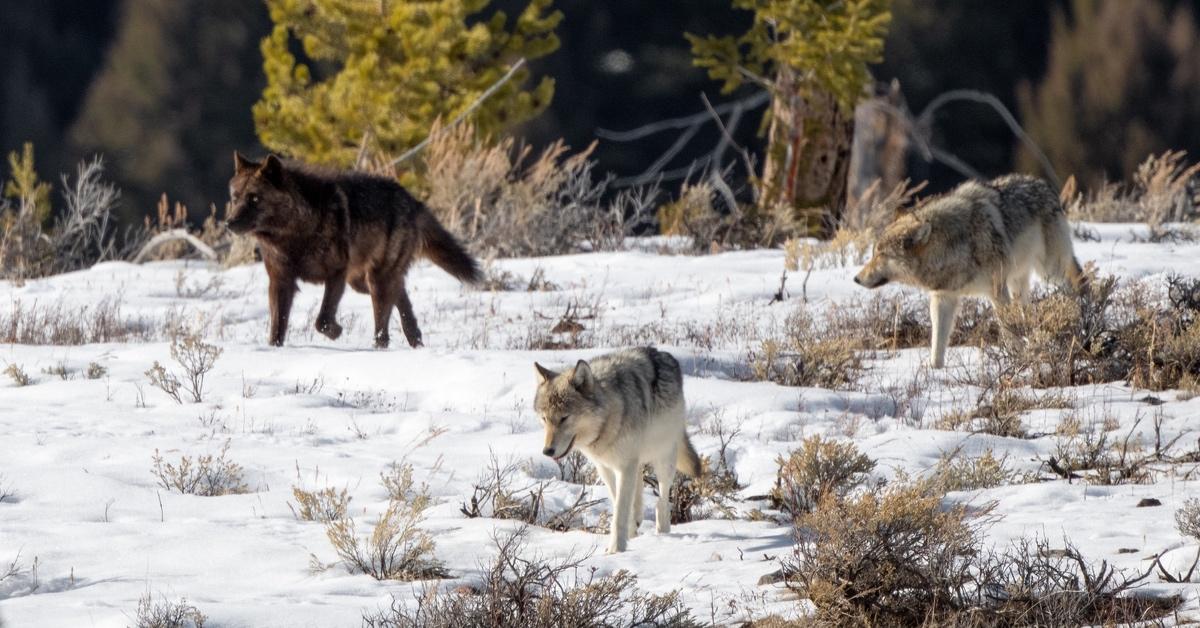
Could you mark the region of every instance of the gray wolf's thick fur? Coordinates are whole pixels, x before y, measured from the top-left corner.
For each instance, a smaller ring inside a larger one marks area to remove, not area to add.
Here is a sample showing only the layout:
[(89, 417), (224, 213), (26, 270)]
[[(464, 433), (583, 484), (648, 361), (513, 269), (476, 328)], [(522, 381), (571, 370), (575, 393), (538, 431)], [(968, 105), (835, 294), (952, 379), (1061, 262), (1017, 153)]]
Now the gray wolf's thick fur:
[(614, 508), (608, 552), (612, 553), (624, 551), (631, 536), (635, 536), (642, 517), (642, 469), (647, 463), (652, 466), (660, 487), (656, 508), (656, 528), (659, 533), (670, 532), (669, 488), (677, 470), (695, 478), (701, 471), (701, 462), (686, 433), (685, 406), (680, 365), (670, 354), (651, 348), (624, 349), (587, 361), (580, 360), (574, 367), (558, 373), (535, 363), (538, 381), (534, 407), (543, 420), (546, 438), (543, 453), (558, 460), (576, 447), (594, 463), (609, 492)]
[(1013, 300), (1024, 301), (1028, 292), (1031, 273), (1035, 271), (1042, 279), (1077, 290), (1087, 281), (1073, 251), (1070, 227), (1060, 200), (1046, 181), (1026, 175), (1009, 175), (986, 182), (966, 182), (948, 194), (935, 198), (908, 212), (902, 213), (880, 234), (872, 258), (855, 278), (855, 282), (872, 290), (893, 281), (913, 285), (929, 292), (932, 324), (931, 364), (935, 369), (943, 367), (945, 351), (961, 296), (987, 296), (997, 308)]

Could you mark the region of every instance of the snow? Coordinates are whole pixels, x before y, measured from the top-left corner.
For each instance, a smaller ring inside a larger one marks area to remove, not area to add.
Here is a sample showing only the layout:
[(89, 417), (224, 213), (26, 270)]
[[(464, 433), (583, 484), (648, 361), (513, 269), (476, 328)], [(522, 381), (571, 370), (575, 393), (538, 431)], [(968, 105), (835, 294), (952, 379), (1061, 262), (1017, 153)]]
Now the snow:
[[(549, 476), (539, 420), (532, 411), (534, 361), (563, 366), (631, 341), (663, 338), (684, 365), (693, 439), (701, 454), (715, 455), (719, 440), (698, 428), (715, 417), (740, 431), (728, 451), (747, 497), (764, 494), (773, 484), (777, 458), (814, 433), (842, 437), (847, 420), (859, 420), (854, 442), (877, 462), (880, 477), (927, 472), (943, 453), (960, 446), (972, 454), (991, 448), (1018, 470), (1035, 471), (1055, 447), (1052, 435), (1028, 440), (934, 430), (931, 419), (970, 397), (946, 372), (934, 373), (914, 412), (925, 420), (886, 416), (893, 404), (885, 391), (918, 377), (925, 349), (906, 350), (874, 361), (862, 391), (830, 391), (742, 381), (738, 376), (753, 332), (781, 326), (799, 299), (799, 278), (789, 278), (789, 302), (770, 303), (779, 286), (783, 251), (764, 250), (703, 256), (662, 254), (672, 243), (647, 240), (625, 252), (497, 261), (494, 266), (527, 281), (538, 269), (558, 289), (538, 292), (469, 290), (427, 263), (414, 268), (408, 284), (427, 347), (408, 349), (393, 317), (392, 349), (372, 350), (369, 298), (348, 292), (340, 312), (346, 335), (332, 342), (311, 330), (322, 290), (308, 285), (298, 294), (286, 347), (266, 347), (266, 275), (260, 264), (225, 270), (197, 262), (111, 263), (18, 286), (0, 281), (0, 307), (80, 308), (107, 298), (119, 302), (121, 315), (151, 322), (154, 341), (73, 346), (0, 345), (0, 365), (19, 364), (35, 381), (27, 387), (0, 380), (0, 486), (15, 489), (15, 503), (0, 503), (0, 568), (19, 554), (23, 573), (0, 583), (0, 620), (11, 626), (126, 626), (143, 593), (187, 598), (217, 626), (358, 626), (363, 612), (387, 607), (393, 595), (411, 599), (422, 584), (381, 581), (334, 566), (312, 573), (309, 556), (328, 566), (337, 560), (320, 524), (295, 519), (291, 486), (348, 488), (361, 535), (387, 505), (379, 475), (394, 460), (410, 462), (435, 499), (422, 526), (434, 534), (437, 555), (458, 582), (473, 580), (497, 530), (514, 530), (516, 522), (464, 517), (458, 509), (492, 456)], [(656, 537), (649, 517), (625, 554), (605, 556), (606, 537), (581, 531), (562, 533), (531, 527), (527, 550), (543, 556), (584, 555), (600, 575), (628, 568), (651, 593), (679, 589), (698, 619), (724, 621), (771, 612), (795, 613), (800, 606), (781, 589), (756, 584), (792, 546), (789, 527), (765, 521), (711, 519), (675, 526), (669, 535)], [(974, 503), (997, 503), (988, 537), (999, 545), (1032, 534), (1073, 542), (1091, 559), (1143, 572), (1158, 551), (1180, 573), (1198, 548), (1175, 531), (1173, 513), (1188, 497), (1200, 497), (1200, 484), (1181, 470), (1152, 485), (1104, 487), (1056, 480), (950, 496)], [(1137, 225), (1088, 225), (1101, 240), (1076, 243), (1080, 260), (1154, 288), (1168, 274), (1200, 275), (1200, 245), (1136, 243)], [(1073, 389), (1082, 416), (1112, 414), (1122, 434), (1160, 412), (1165, 436), (1195, 442), (1200, 402), (1170, 392), (1154, 393), (1166, 403), (1154, 408), (1138, 400), (1148, 394), (1117, 383)], [(149, 385), (145, 372), (156, 360), (173, 369), (165, 333), (169, 319), (197, 329), (222, 350), (201, 403), (177, 403)], [(218, 452), (226, 442), (253, 493), (215, 497), (184, 495), (160, 488), (150, 466), (156, 449), (168, 460)], [(603, 349), (527, 351), (531, 338), (542, 337), (571, 308)], [(851, 282), (856, 266), (815, 270), (806, 285), (814, 307), (869, 296)], [(1152, 580), (1147, 592), (1185, 594), (1185, 611), (1194, 614), (1200, 602), (1193, 585), (1170, 585)], [(1063, 410), (1038, 410), (1024, 417), (1031, 432), (1052, 432)], [(547, 492), (553, 506), (577, 496), (579, 488), (553, 479)], [(953, 347), (947, 363), (968, 366), (979, 359), (972, 347)], [(108, 369), (104, 378), (88, 380), (81, 373), (93, 361)], [(42, 371), (61, 365), (75, 372), (68, 381)], [(1135, 508), (1144, 496), (1162, 500), (1161, 507)], [(588, 514), (593, 520), (608, 507), (607, 500)], [(742, 513), (765, 504), (745, 501)]]

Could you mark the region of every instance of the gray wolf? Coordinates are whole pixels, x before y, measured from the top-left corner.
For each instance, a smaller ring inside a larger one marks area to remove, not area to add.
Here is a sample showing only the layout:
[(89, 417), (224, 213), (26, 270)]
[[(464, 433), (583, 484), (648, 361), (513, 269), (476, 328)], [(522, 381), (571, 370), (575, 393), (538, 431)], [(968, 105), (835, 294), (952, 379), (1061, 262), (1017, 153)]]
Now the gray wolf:
[(642, 469), (647, 464), (651, 465), (658, 481), (659, 494), (656, 506), (656, 528), (658, 533), (668, 533), (670, 528), (669, 488), (677, 470), (696, 478), (702, 470), (700, 460), (685, 431), (685, 407), (680, 366), (670, 354), (651, 348), (636, 348), (619, 351), (587, 361), (581, 360), (572, 368), (557, 373), (535, 362), (538, 382), (534, 408), (542, 419), (545, 430), (544, 455), (559, 459), (576, 447), (596, 465), (599, 475), (608, 489), (614, 507), (608, 553), (624, 552), (630, 537), (635, 536), (642, 517)]
[(1061, 201), (1047, 182), (1027, 175), (1009, 175), (986, 182), (966, 182), (948, 194), (932, 199), (912, 210), (900, 213), (880, 234), (871, 258), (853, 281), (872, 290), (893, 281), (919, 287), (929, 292), (932, 324), (931, 367), (941, 368), (961, 296), (987, 296), (996, 307), (1026, 299), (1033, 270), (1044, 280), (1079, 291), (1087, 280), (1074, 255), (1070, 228)]
[(262, 162), (254, 162), (235, 152), (235, 173), (230, 182), (231, 201), (226, 224), (235, 233), (252, 233), (257, 239), (269, 279), (269, 297), (271, 317), (269, 343), (277, 347), (284, 343), (297, 280), (324, 285), (324, 296), (316, 322), (316, 330), (334, 340), (343, 332), (336, 320), (337, 308), (347, 283), (357, 292), (370, 294), (373, 308), (376, 348), (386, 348), (389, 343), (389, 320), (392, 307), (399, 311), (402, 331), (411, 347), (422, 346), (422, 338), (405, 285), (406, 271), (417, 258), (425, 257), (462, 282), (475, 283), (481, 279), (479, 265), (423, 205), (392, 179), (356, 172), (336, 172), (284, 161), (272, 154)]

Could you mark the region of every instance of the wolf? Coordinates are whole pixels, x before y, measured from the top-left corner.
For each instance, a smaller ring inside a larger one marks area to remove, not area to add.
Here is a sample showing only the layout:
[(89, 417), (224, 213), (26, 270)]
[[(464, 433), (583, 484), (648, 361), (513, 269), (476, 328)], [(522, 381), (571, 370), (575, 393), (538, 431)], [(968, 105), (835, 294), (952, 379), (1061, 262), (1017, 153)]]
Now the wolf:
[(642, 516), (642, 471), (645, 464), (652, 465), (660, 490), (655, 511), (657, 533), (669, 533), (671, 512), (669, 492), (676, 470), (695, 478), (701, 473), (701, 461), (686, 433), (681, 367), (671, 354), (647, 347), (622, 350), (587, 361), (581, 360), (572, 368), (558, 373), (535, 363), (538, 382), (534, 405), (545, 427), (544, 454), (558, 460), (576, 448), (594, 463), (614, 505), (608, 553), (625, 552), (629, 538), (636, 535)]
[(987, 296), (995, 307), (1026, 299), (1033, 270), (1044, 280), (1079, 291), (1087, 280), (1072, 248), (1071, 231), (1062, 203), (1049, 184), (1038, 178), (1025, 175), (1008, 175), (986, 182), (968, 181), (947, 194), (932, 199), (910, 211), (901, 213), (883, 230), (874, 247), (873, 256), (853, 280), (871, 290), (893, 281), (919, 287), (929, 292), (932, 326), (931, 367), (943, 368), (946, 347), (962, 296)]
[(324, 295), (315, 326), (318, 331), (335, 341), (343, 332), (335, 317), (347, 283), (357, 292), (370, 294), (373, 306), (375, 347), (388, 347), (390, 309), (397, 308), (403, 333), (411, 347), (423, 346), (422, 336), (404, 283), (407, 270), (418, 257), (425, 257), (459, 280), (472, 285), (481, 279), (479, 264), (422, 204), (393, 179), (356, 172), (337, 172), (285, 161), (273, 154), (258, 163), (234, 152), (235, 172), (230, 182), (230, 203), (226, 223), (231, 232), (256, 236), (269, 279), (270, 326), (269, 344), (283, 346), (298, 279), (324, 285)]

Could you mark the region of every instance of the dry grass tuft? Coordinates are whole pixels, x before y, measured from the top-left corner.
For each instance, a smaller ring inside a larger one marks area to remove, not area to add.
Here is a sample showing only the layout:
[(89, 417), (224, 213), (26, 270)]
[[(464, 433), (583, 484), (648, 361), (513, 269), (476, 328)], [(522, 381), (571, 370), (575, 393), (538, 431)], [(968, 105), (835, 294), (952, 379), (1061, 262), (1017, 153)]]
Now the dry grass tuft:
[(464, 238), (478, 254), (506, 257), (559, 254), (584, 250), (617, 250), (634, 227), (647, 221), (650, 208), (658, 192), (653, 188), (623, 191), (606, 201), (609, 179), (594, 180), (594, 163), (590, 158), (595, 145), (571, 156), (561, 140), (552, 144), (535, 156), (529, 146), (519, 146), (511, 137), (495, 142), (479, 138), (470, 123), (431, 131), (432, 140), (424, 152), (426, 202), (448, 229)]
[(355, 521), (345, 516), (326, 523), (326, 535), (345, 566), (352, 571), (369, 575), (378, 580), (412, 581), (446, 577), (447, 573), (441, 563), (434, 556), (434, 541), (430, 534), (418, 527), (429, 501), (427, 495), (410, 501), (392, 500), (366, 538), (357, 537)]
[(1196, 231), (1179, 225), (1200, 219), (1195, 192), (1196, 179), (1200, 172), (1200, 164), (1186, 165), (1184, 151), (1168, 151), (1158, 155), (1151, 155), (1138, 167), (1131, 185), (1110, 184), (1089, 195), (1076, 192), (1070, 182), (1064, 190), (1065, 204), (1072, 219), (1093, 222), (1144, 222), (1149, 229), (1148, 242), (1165, 242), (1196, 239)]
[(352, 498), (348, 493), (347, 488), (337, 489), (330, 487), (313, 491), (307, 491), (294, 485), (292, 491), (297, 504), (294, 508), (291, 503), (287, 504), (297, 519), (325, 523), (345, 518), (348, 511), (348, 505)]
[(243, 478), (243, 470), (240, 465), (226, 458), (230, 444), (227, 440), (216, 457), (211, 454), (201, 455), (194, 459), (189, 456), (182, 456), (178, 465), (167, 462), (156, 449), (153, 458), (153, 471), (163, 489), (177, 491), (183, 494), (203, 496), (219, 496), (235, 494), (244, 494), (250, 491)]
[(206, 625), (207, 617), (193, 605), (189, 604), (185, 598), (175, 601), (168, 600), (165, 596), (160, 596), (160, 602), (155, 602), (152, 593), (148, 592), (139, 599), (135, 616), (133, 628), (202, 628)]
[(28, 386), (33, 383), (32, 377), (19, 365), (15, 363), (11, 363), (4, 369), (3, 373), (11, 379), (15, 386), (20, 387)]
[(147, 321), (122, 317), (120, 299), (106, 297), (92, 304), (70, 309), (63, 303), (27, 305), (19, 300), (13, 300), (9, 308), (0, 310), (0, 343), (34, 345), (77, 345), (97, 343), (114, 343), (151, 340), (155, 335), (153, 328)]

